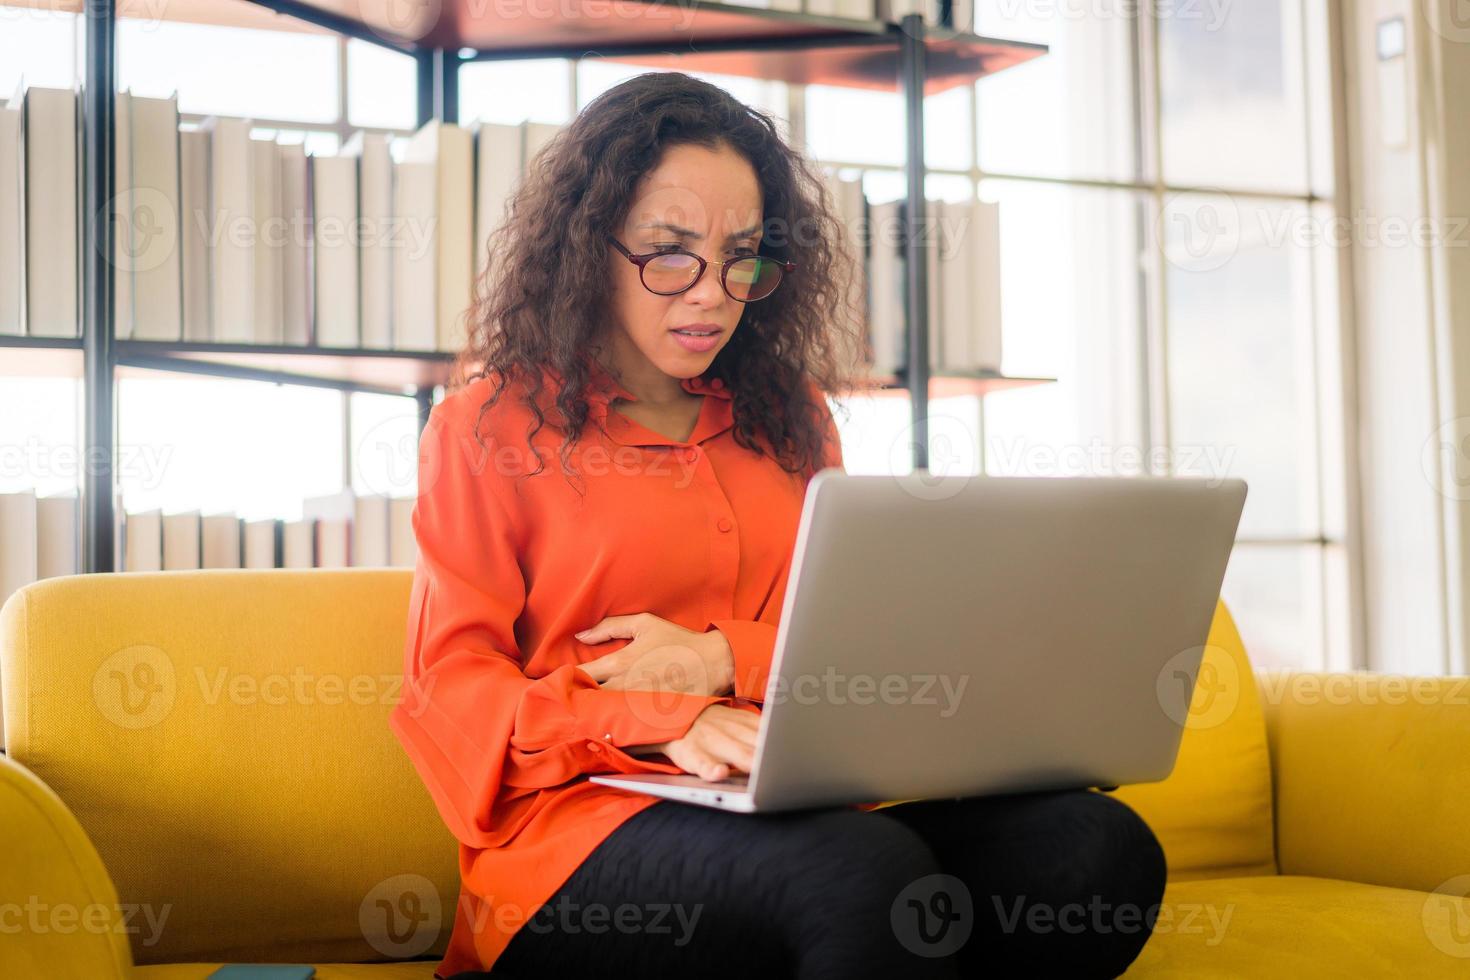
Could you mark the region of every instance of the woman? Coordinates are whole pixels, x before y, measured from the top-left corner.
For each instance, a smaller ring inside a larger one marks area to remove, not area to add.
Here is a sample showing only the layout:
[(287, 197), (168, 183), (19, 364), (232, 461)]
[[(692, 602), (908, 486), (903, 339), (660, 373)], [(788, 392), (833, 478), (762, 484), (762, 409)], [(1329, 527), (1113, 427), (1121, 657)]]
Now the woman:
[(843, 382), (853, 348), (840, 232), (815, 171), (780, 139), (770, 119), (710, 85), (674, 72), (635, 77), (594, 100), (534, 162), (491, 243), (453, 393), (434, 409), (422, 439), (414, 526), (419, 546), (406, 643), (406, 694), (390, 721), (460, 845), (462, 886), (448, 951), (435, 976), (969, 976), (1011, 970), (1089, 976), (1118, 975), (1142, 948), (1163, 889), (1164, 857), (1148, 827), (1122, 803), (1095, 791), (850, 807), (760, 817), (705, 810), (588, 782), (590, 772), (691, 773), (713, 780), (748, 770), (805, 485), (818, 468), (841, 465), (840, 442), (823, 394)]

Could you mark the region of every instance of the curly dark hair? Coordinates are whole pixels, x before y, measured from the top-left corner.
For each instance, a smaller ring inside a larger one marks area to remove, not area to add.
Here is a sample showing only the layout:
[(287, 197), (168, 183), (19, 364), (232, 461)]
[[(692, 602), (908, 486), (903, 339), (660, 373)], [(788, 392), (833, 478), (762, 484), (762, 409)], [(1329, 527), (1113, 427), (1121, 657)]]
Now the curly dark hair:
[(810, 475), (822, 456), (826, 407), (814, 403), (811, 386), (828, 393), (848, 389), (860, 374), (862, 321), (851, 277), (857, 261), (818, 168), (781, 140), (772, 116), (744, 104), (719, 87), (680, 72), (652, 72), (629, 79), (594, 99), (532, 159), (489, 242), (489, 259), (476, 278), (466, 326), (467, 342), (455, 360), (450, 389), (491, 377), (492, 393), (480, 407), (481, 420), (517, 375), (526, 381), (525, 402), (535, 418), (527, 442), (547, 423), (538, 403), (545, 367), (563, 380), (555, 399), (565, 438), (559, 455), (570, 472), (569, 452), (590, 416), (584, 395), (591, 376), (585, 354), (611, 322), (607, 238), (624, 222), (639, 183), (670, 147), (690, 143), (713, 150), (728, 147), (751, 163), (764, 199), (761, 253), (797, 264), (785, 288), (744, 309), (739, 325), (705, 374), (723, 379), (731, 392), (736, 443), (766, 456), (757, 436), (764, 436), (784, 471)]

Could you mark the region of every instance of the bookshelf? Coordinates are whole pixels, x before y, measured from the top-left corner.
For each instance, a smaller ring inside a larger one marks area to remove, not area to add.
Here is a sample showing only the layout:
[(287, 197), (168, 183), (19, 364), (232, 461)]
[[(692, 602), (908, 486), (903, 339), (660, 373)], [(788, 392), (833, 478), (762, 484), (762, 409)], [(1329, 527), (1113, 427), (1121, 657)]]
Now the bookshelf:
[(907, 367), (897, 375), (871, 379), (870, 391), (909, 395), (914, 433), (914, 467), (927, 467), (928, 398), (989, 392), (1055, 380), (1005, 377), (993, 372), (929, 372), (926, 256), (914, 233), (924, 203), (923, 99), (1042, 55), (1046, 46), (984, 37), (927, 24), (913, 13), (896, 22), (852, 19), (693, 0), (585, 0), (564, 5), (557, 18), (525, 5), (492, 5), (480, 0), (375, 0), (172, 0), (164, 6), (144, 0), (3, 0), (7, 5), (69, 10), (82, 16), (86, 42), (82, 98), (81, 321), (79, 338), (0, 338), (0, 374), (64, 374), (83, 378), (85, 453), (106, 464), (89, 466), (82, 487), (82, 571), (114, 571), (115, 389), (119, 376), (165, 371), (415, 396), (423, 423), (437, 388), (447, 382), (451, 353), (134, 340), (115, 337), (111, 223), (94, 219), (114, 195), (114, 106), (117, 21), (131, 17), (261, 29), (340, 34), (408, 54), (416, 60), (418, 122), (458, 122), (458, 68), (470, 61), (595, 57), (644, 66), (895, 92), (903, 96), (906, 128), (906, 299)]

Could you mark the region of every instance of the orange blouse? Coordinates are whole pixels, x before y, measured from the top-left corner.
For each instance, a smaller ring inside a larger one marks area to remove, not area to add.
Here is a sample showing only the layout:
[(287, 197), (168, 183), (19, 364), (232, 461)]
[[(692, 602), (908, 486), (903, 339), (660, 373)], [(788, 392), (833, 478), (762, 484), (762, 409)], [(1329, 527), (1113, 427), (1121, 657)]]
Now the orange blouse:
[[(525, 441), (533, 418), (513, 383), (480, 422), (484, 449), (473, 438), (479, 407), (491, 391), (489, 378), (476, 380), (435, 405), (420, 441), (419, 494), (411, 519), (419, 548), (406, 631), (404, 699), (390, 713), (390, 723), (460, 845), (461, 889), (449, 945), (435, 976), (488, 970), (517, 930), (616, 826), (657, 799), (589, 782), (587, 773), (679, 773), (662, 755), (634, 756), (623, 748), (681, 737), (705, 706), (734, 698), (603, 689), (577, 665), (620, 649), (626, 639), (586, 645), (572, 636), (607, 616), (648, 612), (694, 631), (720, 630), (730, 643), (736, 666), (735, 696), (759, 700), (763, 695), (807, 480), (734, 442), (732, 396), (719, 379), (685, 379), (684, 390), (704, 396), (695, 429), (686, 441), (668, 438), (608, 407), (614, 397), (637, 400), (590, 360), (589, 422), (570, 456), (574, 471), (569, 484), (558, 455), (563, 433), (550, 424), (532, 438), (545, 471), (522, 478), (539, 464)], [(539, 399), (549, 423), (560, 419), (552, 400), (558, 377), (548, 369)], [(842, 466), (840, 441), (828, 411), (825, 466)], [(825, 396), (812, 384), (812, 397), (825, 410)]]

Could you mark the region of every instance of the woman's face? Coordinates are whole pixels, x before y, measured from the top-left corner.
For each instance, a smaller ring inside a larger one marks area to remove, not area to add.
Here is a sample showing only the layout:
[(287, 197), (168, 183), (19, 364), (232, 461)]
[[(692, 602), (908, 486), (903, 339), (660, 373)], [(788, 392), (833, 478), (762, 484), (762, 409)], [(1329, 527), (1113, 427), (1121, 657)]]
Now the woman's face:
[[(682, 293), (670, 296), (651, 293), (641, 284), (639, 268), (609, 243), (608, 256), (615, 320), (612, 340), (618, 367), (635, 377), (646, 376), (649, 364), (675, 379), (689, 378), (703, 373), (734, 333), (745, 305), (731, 298), (721, 287), (717, 260), (759, 251), (763, 202), (755, 172), (745, 159), (724, 145), (715, 150), (688, 144), (668, 148), (658, 166), (641, 180), (618, 239), (633, 255), (659, 251), (661, 247), (680, 246), (710, 261), (699, 281)], [(677, 330), (714, 331), (707, 337), (682, 336)]]

